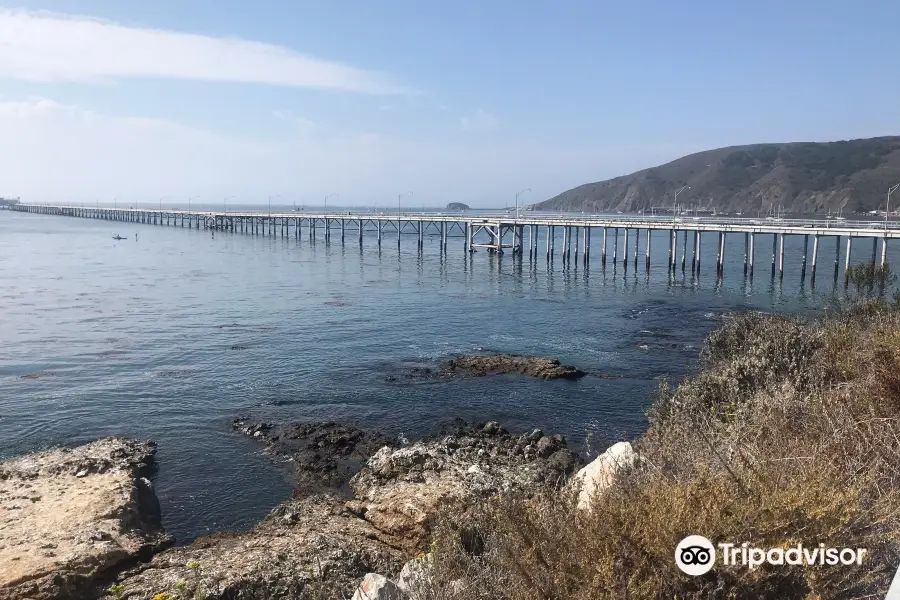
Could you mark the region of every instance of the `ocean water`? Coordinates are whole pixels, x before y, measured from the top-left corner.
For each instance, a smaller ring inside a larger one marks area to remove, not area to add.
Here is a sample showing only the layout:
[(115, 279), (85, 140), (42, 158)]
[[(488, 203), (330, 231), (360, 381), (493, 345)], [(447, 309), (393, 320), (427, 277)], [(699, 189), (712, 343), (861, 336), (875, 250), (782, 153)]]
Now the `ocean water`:
[[(677, 381), (693, 370), (701, 342), (723, 312), (747, 309), (795, 312), (816, 310), (844, 289), (833, 281), (834, 242), (824, 242), (817, 285), (799, 281), (802, 238), (788, 238), (786, 275), (781, 282), (769, 278), (770, 236), (758, 237), (757, 274), (752, 283), (742, 275), (743, 236), (730, 237), (724, 279), (714, 277), (715, 237), (704, 238), (701, 276), (667, 274), (665, 240), (656, 237), (650, 274), (643, 272), (643, 237), (637, 270), (600, 265), (597, 235), (590, 265), (520, 261), (481, 252), (466, 256), (461, 238), (451, 238), (446, 256), (441, 256), (436, 238), (428, 238), (420, 254), (411, 235), (398, 252), (395, 239), (388, 237), (380, 251), (369, 233), (361, 249), (352, 234), (343, 246), (337, 233), (330, 241), (272, 237), (222, 233), (0, 211), (0, 457), (122, 433), (159, 442), (155, 480), (166, 527), (183, 543), (208, 532), (251, 526), (291, 492), (285, 469), (261, 454), (258, 446), (230, 430), (230, 420), (238, 415), (270, 420), (338, 420), (413, 438), (428, 434), (454, 418), (501, 421), (509, 430), (542, 429), (566, 434), (577, 450), (589, 439), (595, 449), (638, 434), (647, 426), (644, 413), (662, 376)], [(387, 381), (385, 375), (461, 353), (478, 351), (518, 352), (557, 357), (592, 374), (578, 381), (538, 381), (517, 377)], [(870, 257), (871, 244), (856, 244), (857, 259)]]

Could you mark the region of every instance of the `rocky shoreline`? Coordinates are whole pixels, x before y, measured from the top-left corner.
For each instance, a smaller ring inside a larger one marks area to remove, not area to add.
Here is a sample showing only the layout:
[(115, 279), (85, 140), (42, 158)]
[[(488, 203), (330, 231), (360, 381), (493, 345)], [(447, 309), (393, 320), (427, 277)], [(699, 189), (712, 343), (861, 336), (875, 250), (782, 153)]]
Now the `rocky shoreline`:
[[(183, 547), (170, 548), (172, 540), (159, 525), (159, 505), (145, 474), (156, 447), (151, 443), (113, 437), (73, 449), (58, 449), (0, 463), (0, 564), (15, 565), (2, 571), (0, 600), (116, 597), (141, 600), (203, 597), (207, 600), (234, 598), (299, 598), (304, 597), (367, 598), (359, 586), (390, 590), (408, 562), (428, 550), (429, 530), (436, 516), (447, 510), (463, 511), (476, 501), (513, 493), (531, 496), (566, 485), (583, 462), (560, 435), (545, 435), (540, 430), (514, 435), (493, 422), (475, 426), (457, 424), (433, 439), (404, 445), (387, 436), (336, 423), (270, 424), (237, 419), (233, 429), (257, 440), (274, 456), (294, 463), (297, 481), (295, 493), (250, 531), (209, 535)], [(400, 595), (374, 595), (370, 598), (408, 597)]]
[(57, 449), (25, 456), (0, 463), (0, 600), (91, 597), (95, 586), (136, 561), (145, 560), (171, 545), (174, 540), (161, 528), (159, 504), (147, 475), (155, 453), (155, 444), (122, 438), (108, 438), (72, 449)]
[[(0, 462), (0, 599), (52, 600), (111, 597), (141, 600), (268, 598), (411, 598), (410, 582), (421, 577), (435, 519), (450, 514), (465, 516), (472, 506), (508, 495), (530, 498), (567, 486), (584, 462), (561, 435), (545, 435), (540, 429), (513, 435), (496, 422), (474, 425), (458, 422), (431, 438), (413, 443), (341, 423), (271, 423), (239, 418), (232, 422), (233, 430), (258, 442), (274, 459), (291, 463), (295, 482), (293, 494), (250, 531), (211, 534), (179, 548), (161, 526), (160, 506), (148, 477), (156, 448), (153, 442), (114, 437), (70, 449), (61, 448)], [(546, 380), (580, 378), (585, 372), (554, 359), (510, 354), (486, 354), (451, 357), (435, 368), (415, 367), (404, 375), (408, 378), (520, 375)], [(610, 465), (594, 463), (579, 473), (601, 482)]]

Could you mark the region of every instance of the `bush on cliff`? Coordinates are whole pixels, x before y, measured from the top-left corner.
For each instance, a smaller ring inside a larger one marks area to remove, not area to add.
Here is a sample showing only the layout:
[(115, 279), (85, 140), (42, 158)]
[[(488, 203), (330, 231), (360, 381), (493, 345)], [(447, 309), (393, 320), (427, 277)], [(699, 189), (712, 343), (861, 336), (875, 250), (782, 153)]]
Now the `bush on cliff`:
[[(698, 373), (673, 388), (663, 384), (649, 414), (650, 428), (634, 445), (643, 458), (641, 466), (619, 475), (611, 488), (594, 499), (591, 511), (577, 510), (574, 490), (530, 500), (504, 496), (472, 509), (464, 519), (448, 515), (437, 527), (434, 540), (434, 577), (420, 598), (462, 599), (734, 598), (811, 599), (883, 597), (900, 559), (900, 314), (883, 302), (867, 302), (812, 321), (752, 313), (731, 317), (706, 340)], [(819, 545), (868, 549), (862, 565), (727, 567), (718, 562), (708, 574), (694, 578), (679, 572), (674, 562), (674, 548), (683, 537), (698, 533), (712, 540), (765, 548)]]

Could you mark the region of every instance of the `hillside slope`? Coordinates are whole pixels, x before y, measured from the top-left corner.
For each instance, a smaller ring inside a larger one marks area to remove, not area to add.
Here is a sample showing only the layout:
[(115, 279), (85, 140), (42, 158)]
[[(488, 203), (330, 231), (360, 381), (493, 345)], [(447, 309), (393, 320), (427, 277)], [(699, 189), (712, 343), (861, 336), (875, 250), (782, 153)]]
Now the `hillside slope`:
[[(782, 205), (784, 212), (807, 213), (843, 210), (847, 213), (884, 208), (888, 188), (900, 181), (900, 136), (894, 136), (824, 143), (805, 143), (761, 144), (720, 148), (686, 156), (669, 163), (605, 181), (581, 185), (533, 206), (537, 210), (555, 210), (592, 212), (611, 211), (635, 212), (663, 206), (671, 211), (674, 191), (685, 185), (692, 187), (678, 196), (679, 206), (730, 212), (763, 213)], [(900, 209), (900, 194), (895, 198)]]

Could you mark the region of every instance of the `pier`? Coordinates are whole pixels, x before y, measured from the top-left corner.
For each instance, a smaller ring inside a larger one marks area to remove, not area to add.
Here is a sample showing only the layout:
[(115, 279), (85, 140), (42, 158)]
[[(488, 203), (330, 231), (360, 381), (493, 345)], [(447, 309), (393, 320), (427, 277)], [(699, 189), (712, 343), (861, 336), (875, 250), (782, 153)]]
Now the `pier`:
[(463, 253), (484, 251), (531, 261), (543, 260), (589, 265), (593, 259), (605, 267), (610, 258), (614, 266), (620, 259), (624, 268), (638, 269), (643, 244), (644, 268), (650, 271), (652, 242), (656, 240), (668, 250), (668, 269), (701, 273), (700, 249), (703, 238), (714, 238), (716, 246), (715, 273), (719, 278), (725, 275), (726, 236), (743, 236), (743, 275), (753, 278), (759, 259), (769, 262), (759, 243), (772, 239), (771, 277), (784, 277), (786, 236), (802, 236), (802, 256), (788, 258), (801, 262), (801, 277), (815, 279), (822, 255), (831, 244), (834, 248), (833, 277), (839, 277), (842, 242), (846, 243), (843, 258), (845, 277), (850, 266), (854, 242), (872, 245), (871, 264), (886, 265), (888, 240), (900, 237), (900, 223), (893, 222), (793, 219), (618, 215), (584, 215), (572, 216), (524, 212), (519, 214), (335, 212), (228, 212), (169, 209), (91, 207), (11, 203), (0, 208), (20, 212), (216, 231), (232, 234), (290, 237), (331, 242), (334, 235), (340, 236), (340, 243), (369, 241), (379, 247), (411, 236), (421, 251), (427, 239), (437, 239), (441, 253), (447, 253), (450, 238), (457, 239)]

